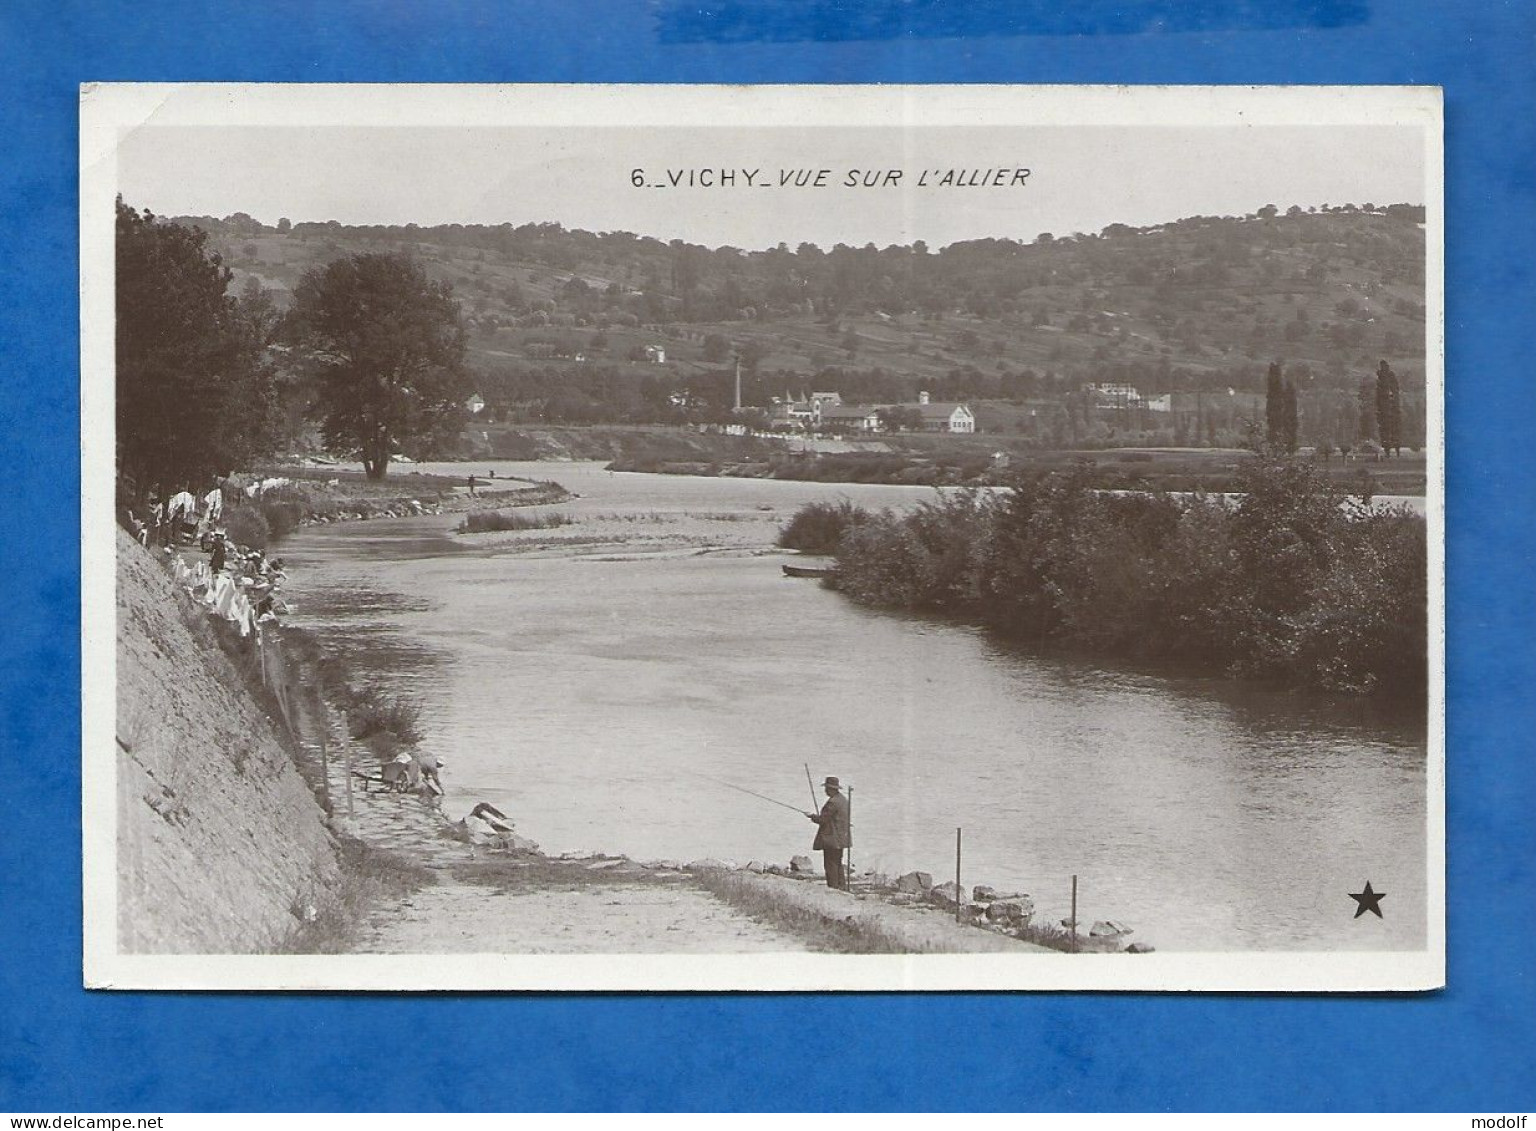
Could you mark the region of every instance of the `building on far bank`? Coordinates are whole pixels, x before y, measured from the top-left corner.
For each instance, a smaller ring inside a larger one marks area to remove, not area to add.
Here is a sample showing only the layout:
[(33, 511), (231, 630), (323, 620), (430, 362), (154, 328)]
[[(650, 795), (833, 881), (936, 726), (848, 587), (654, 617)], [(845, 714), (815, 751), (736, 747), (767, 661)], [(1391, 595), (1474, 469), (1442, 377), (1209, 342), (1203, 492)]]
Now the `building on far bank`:
[(928, 392), (920, 392), (916, 408), (922, 419), (923, 431), (962, 434), (975, 433), (975, 416), (967, 404), (955, 402), (930, 402)]
[(871, 432), (879, 431), (881, 427), (878, 415), (879, 406), (835, 405), (823, 405), (819, 412), (818, 426), (824, 429)]
[(477, 393), (473, 393), (466, 401), (464, 407), (471, 415), (476, 415), (482, 412), (486, 406), (486, 401)]
[(956, 402), (932, 403), (927, 392), (920, 392), (918, 401), (895, 404), (845, 405), (837, 392), (814, 392), (796, 399), (787, 392), (782, 399), (774, 397), (769, 409), (770, 427), (778, 430), (795, 429), (874, 433), (890, 431), (917, 431), (968, 434), (976, 432), (975, 416), (968, 405)]
[(1137, 387), (1125, 384), (1103, 383), (1089, 383), (1084, 385), (1084, 392), (1089, 394), (1095, 407), (1130, 408), (1141, 407), (1143, 399)]

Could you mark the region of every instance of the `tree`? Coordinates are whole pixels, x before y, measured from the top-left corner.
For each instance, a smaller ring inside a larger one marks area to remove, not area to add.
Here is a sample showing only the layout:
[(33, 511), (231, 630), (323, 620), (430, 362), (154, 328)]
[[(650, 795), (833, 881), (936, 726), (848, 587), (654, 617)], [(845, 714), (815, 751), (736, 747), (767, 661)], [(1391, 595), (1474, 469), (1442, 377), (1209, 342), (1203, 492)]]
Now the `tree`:
[(924, 425), (922, 413), (918, 408), (906, 405), (882, 407), (876, 414), (883, 430), (894, 433), (898, 432), (921, 431)]
[(1294, 453), (1298, 447), (1299, 422), (1297, 389), (1294, 381), (1286, 381), (1282, 400), (1281, 431), (1280, 442), (1287, 452)]
[(1356, 439), (1363, 440), (1375, 440), (1378, 433), (1376, 402), (1371, 382), (1367, 379), (1361, 382), (1357, 389), (1356, 401), (1358, 405)]
[(466, 334), (450, 284), (432, 281), (418, 262), (401, 254), (358, 254), (306, 272), (295, 291), (293, 319), (319, 370), (321, 423), (325, 442), (334, 451), (361, 456), (368, 479), (382, 479), (398, 445), (431, 445), (459, 424), (469, 389), (463, 366)]
[(261, 334), (228, 290), (233, 273), (205, 248), (206, 232), (160, 221), (149, 211), (141, 213), (118, 200), (116, 215), (116, 413), (119, 468), (144, 486), (194, 487), (216, 474), (225, 474), (272, 450), (276, 404), (271, 371), (264, 365)]
[(721, 363), (731, 356), (731, 342), (722, 335), (717, 333), (711, 333), (704, 338), (702, 356), (705, 361), (712, 363)]
[(1375, 390), (1376, 420), (1379, 439), (1383, 450), (1393, 456), (1400, 454), (1402, 439), (1402, 413), (1400, 387), (1397, 377), (1384, 358), (1378, 368)]
[(749, 340), (741, 345), (737, 352), (737, 356), (746, 372), (755, 375), (764, 358), (768, 356), (769, 351), (762, 343), (756, 340)]
[(1268, 370), (1266, 382), (1266, 421), (1265, 438), (1268, 444), (1276, 448), (1284, 443), (1285, 411), (1285, 390), (1280, 362), (1271, 362)]

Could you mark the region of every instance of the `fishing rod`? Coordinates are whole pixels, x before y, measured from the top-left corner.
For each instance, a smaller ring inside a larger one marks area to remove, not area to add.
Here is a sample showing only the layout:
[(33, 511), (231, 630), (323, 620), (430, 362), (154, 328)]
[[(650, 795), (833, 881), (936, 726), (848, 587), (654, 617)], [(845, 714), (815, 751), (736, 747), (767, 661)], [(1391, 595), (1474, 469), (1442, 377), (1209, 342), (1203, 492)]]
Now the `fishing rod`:
[(697, 776), (714, 783), (757, 798), (794, 811), (803, 815), (805, 811), (796, 806), (765, 795), (707, 775), (695, 773)]
[(815, 787), (813, 783), (812, 775), (809, 769), (808, 763), (805, 763), (805, 771), (814, 809), (820, 808), (816, 794)]

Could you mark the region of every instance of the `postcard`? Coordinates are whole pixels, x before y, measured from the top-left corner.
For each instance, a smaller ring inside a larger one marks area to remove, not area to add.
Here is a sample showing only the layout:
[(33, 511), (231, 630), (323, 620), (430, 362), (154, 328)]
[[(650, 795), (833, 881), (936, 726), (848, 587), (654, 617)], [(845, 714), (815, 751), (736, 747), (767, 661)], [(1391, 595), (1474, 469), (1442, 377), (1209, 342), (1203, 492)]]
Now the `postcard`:
[(313, 990), (1430, 990), (1445, 983), (1442, 100), (1438, 88), (1330, 87), (104, 85), (81, 88), (84, 983), (97, 988)]

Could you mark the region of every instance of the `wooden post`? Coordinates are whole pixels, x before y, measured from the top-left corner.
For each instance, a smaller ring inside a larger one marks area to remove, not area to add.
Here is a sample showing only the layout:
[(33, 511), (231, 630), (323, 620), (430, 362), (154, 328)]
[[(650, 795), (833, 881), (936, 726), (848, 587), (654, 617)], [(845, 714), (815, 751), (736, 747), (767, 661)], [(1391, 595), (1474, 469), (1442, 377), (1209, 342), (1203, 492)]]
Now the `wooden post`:
[(344, 743), (344, 761), (345, 789), (348, 815), (352, 817), (354, 813), (353, 790), (353, 778), (351, 754), (351, 743)]
[(852, 865), (852, 823), (851, 819), (852, 791), (851, 785), (847, 790), (848, 812), (848, 836), (849, 844), (846, 849), (844, 872), (846, 889), (851, 891), (852, 876), (853, 872)]
[(326, 805), (328, 812), (333, 809), (329, 777), (328, 758), (328, 748), (327, 737), (322, 729), (320, 736), (320, 749), (322, 761), (322, 776)]
[(961, 920), (962, 893), (961, 882), (962, 834), (962, 828), (956, 827), (955, 869), (956, 899), (955, 919), (958, 924)]
[(1071, 878), (1071, 911), (1070, 916), (1071, 948), (1072, 954), (1077, 952), (1077, 926), (1078, 876), (1074, 873)]

